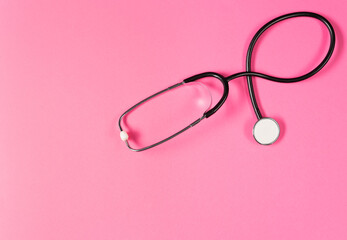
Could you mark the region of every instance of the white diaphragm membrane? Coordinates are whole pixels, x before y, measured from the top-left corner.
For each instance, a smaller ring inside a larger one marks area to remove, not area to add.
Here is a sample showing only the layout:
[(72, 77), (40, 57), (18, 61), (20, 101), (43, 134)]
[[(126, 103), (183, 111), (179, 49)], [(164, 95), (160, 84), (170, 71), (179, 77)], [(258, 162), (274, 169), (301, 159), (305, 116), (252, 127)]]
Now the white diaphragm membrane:
[(280, 133), (280, 129), (279, 125), (274, 119), (270, 118), (260, 118), (255, 124), (253, 128), (253, 135), (256, 141), (259, 143), (263, 145), (269, 145), (274, 143), (278, 138)]

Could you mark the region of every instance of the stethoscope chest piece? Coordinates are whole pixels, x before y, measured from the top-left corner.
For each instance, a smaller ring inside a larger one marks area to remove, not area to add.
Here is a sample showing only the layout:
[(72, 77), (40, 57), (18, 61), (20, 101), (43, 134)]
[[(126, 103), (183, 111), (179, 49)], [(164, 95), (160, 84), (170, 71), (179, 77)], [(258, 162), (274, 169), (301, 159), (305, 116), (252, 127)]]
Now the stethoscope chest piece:
[(279, 125), (274, 119), (270, 118), (260, 118), (255, 124), (253, 128), (253, 135), (256, 141), (260, 144), (265, 145), (269, 145), (274, 143), (278, 138), (280, 133), (280, 129)]

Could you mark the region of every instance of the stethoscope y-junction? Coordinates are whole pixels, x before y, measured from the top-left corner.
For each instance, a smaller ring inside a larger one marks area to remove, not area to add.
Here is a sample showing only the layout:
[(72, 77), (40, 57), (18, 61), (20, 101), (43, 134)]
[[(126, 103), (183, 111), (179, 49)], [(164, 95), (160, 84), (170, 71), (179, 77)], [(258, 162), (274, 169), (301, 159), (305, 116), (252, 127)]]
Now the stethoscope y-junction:
[[(317, 73), (327, 64), (333, 53), (335, 45), (335, 35), (333, 27), (327, 19), (318, 14), (310, 12), (295, 12), (280, 16), (270, 21), (260, 28), (252, 39), (247, 51), (246, 64), (246, 71), (233, 74), (229, 76), (225, 77), (220, 74), (213, 72), (207, 72), (195, 75), (186, 79), (181, 82), (167, 88), (154, 94), (134, 105), (122, 114), (118, 122), (121, 133), (120, 134), (121, 138), (126, 144), (128, 148), (134, 151), (142, 151), (154, 147), (171, 139), (192, 127), (205, 118), (208, 118), (218, 111), (227, 99), (229, 91), (229, 87), (228, 82), (239, 77), (246, 77), (249, 94), (255, 114), (258, 120), (253, 127), (253, 135), (256, 141), (261, 144), (266, 145), (274, 143), (279, 138), (280, 130), (278, 123), (274, 119), (270, 118), (264, 117), (259, 109), (254, 91), (252, 77), (258, 77), (276, 82), (289, 83), (298, 82), (313, 76)], [(129, 145), (127, 132), (123, 131), (121, 123), (124, 116), (147, 101), (165, 92), (178, 87), (184, 84), (196, 81), (206, 77), (210, 77), (218, 79), (222, 83), (224, 91), (222, 96), (215, 106), (204, 113), (202, 117), (199, 118), (191, 124), (172, 135), (160, 141), (145, 147), (137, 149), (133, 148)], [(253, 50), (258, 39), (268, 28), (281, 21), (296, 17), (308, 17), (316, 19), (324, 23), (330, 34), (330, 45), (327, 53), (321, 63), (312, 70), (304, 75), (292, 78), (280, 78), (257, 72), (252, 72), (251, 67), (251, 62)]]

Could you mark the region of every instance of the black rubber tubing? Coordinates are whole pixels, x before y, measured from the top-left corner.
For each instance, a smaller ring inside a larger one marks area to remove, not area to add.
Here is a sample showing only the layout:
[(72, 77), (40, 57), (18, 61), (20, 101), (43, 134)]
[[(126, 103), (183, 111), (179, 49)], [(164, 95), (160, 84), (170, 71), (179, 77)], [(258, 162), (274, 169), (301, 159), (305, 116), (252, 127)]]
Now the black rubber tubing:
[[(257, 32), (252, 39), (248, 48), (246, 60), (246, 71), (233, 74), (227, 77), (223, 77), (223, 76), (217, 73), (211, 72), (207, 72), (195, 75), (191, 77), (184, 80), (184, 82), (191, 82), (206, 77), (214, 77), (218, 79), (222, 82), (224, 90), (223, 94), (221, 98), (217, 104), (211, 109), (205, 113), (206, 119), (212, 115), (223, 105), (227, 98), (229, 90), (228, 83), (230, 81), (237, 78), (246, 76), (249, 94), (255, 114), (258, 119), (262, 119), (262, 115), (259, 109), (254, 90), (253, 84), (252, 77), (258, 77), (272, 81), (276, 82), (287, 83), (298, 82), (306, 79), (313, 76), (321, 70), (327, 63), (331, 57), (333, 53), (335, 47), (336, 39), (334, 29), (330, 22), (327, 19), (320, 15), (312, 12), (295, 12), (280, 16), (270, 21), (260, 28)], [(314, 69), (307, 73), (303, 75), (296, 77), (290, 78), (286, 78), (276, 77), (261, 73), (251, 71), (251, 62), (253, 50), (257, 41), (262, 34), (269, 28), (275, 24), (284, 20), (296, 17), (307, 17), (314, 18), (324, 23), (328, 30), (330, 35), (330, 45), (328, 50), (323, 60)]]

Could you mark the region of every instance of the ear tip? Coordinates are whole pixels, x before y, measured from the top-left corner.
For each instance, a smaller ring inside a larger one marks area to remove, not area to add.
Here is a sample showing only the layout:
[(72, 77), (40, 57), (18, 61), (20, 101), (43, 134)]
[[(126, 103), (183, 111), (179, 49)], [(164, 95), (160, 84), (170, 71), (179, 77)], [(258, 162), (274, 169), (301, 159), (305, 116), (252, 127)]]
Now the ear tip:
[(122, 131), (120, 133), (120, 137), (122, 141), (127, 141), (129, 137), (127, 133), (128, 132)]

